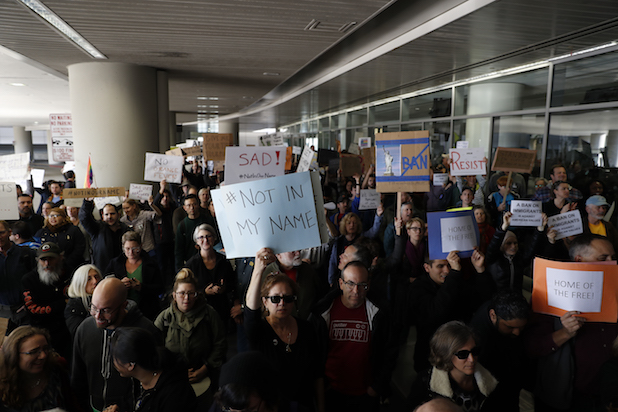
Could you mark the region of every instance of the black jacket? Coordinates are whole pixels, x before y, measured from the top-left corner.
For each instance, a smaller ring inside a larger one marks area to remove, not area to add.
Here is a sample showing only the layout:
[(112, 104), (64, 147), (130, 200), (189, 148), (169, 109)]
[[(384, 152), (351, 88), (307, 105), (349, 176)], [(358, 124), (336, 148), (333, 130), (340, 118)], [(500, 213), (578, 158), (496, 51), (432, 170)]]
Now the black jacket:
[(52, 232), (49, 228), (45, 227), (41, 228), (34, 236), (40, 239), (40, 243), (53, 242), (57, 244), (64, 253), (64, 260), (71, 276), (77, 267), (85, 262), (83, 257), (86, 244), (84, 236), (79, 228), (68, 222), (56, 231)]

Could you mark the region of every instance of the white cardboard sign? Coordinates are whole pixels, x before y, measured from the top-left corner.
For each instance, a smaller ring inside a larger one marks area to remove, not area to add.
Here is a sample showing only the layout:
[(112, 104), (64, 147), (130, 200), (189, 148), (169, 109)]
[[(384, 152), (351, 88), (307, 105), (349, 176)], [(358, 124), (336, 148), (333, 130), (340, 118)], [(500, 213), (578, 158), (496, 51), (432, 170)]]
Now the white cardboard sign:
[(297, 169), (297, 173), (305, 172), (310, 170), (311, 165), (315, 152), (309, 146), (305, 146), (299, 161)]
[(468, 141), (460, 140), (456, 142), (456, 148), (459, 149), (466, 149), (469, 147), (469, 143)]
[(570, 212), (555, 215), (548, 218), (548, 227), (554, 227), (552, 228), (557, 231), (556, 241), (569, 236), (579, 235), (583, 233), (583, 228), (580, 210), (575, 210)]
[(138, 184), (130, 183), (129, 198), (139, 200), (143, 200), (148, 201), (152, 193), (153, 186), (151, 185)]
[(31, 169), (31, 174), (34, 188), (42, 188), (43, 186), (45, 173), (45, 169)]
[(381, 198), (380, 194), (374, 189), (362, 189), (360, 195), (359, 210), (363, 210), (376, 209), (380, 206), (381, 202)]
[(158, 182), (164, 179), (169, 183), (181, 183), (182, 179), (182, 170), (184, 166), (184, 158), (181, 156), (176, 156), (164, 155), (156, 153), (146, 153), (144, 180)]
[(477, 241), (475, 229), (476, 222), (473, 222), (471, 216), (459, 216), (461, 217), (445, 218), (441, 218), (442, 253), (448, 253), (453, 250), (464, 251), (473, 250), (477, 245)]
[[(101, 209), (107, 204), (111, 204), (116, 206), (121, 204), (121, 200), (120, 197), (116, 196), (111, 196), (109, 197), (95, 197), (94, 200), (95, 205), (97, 209)], [(79, 199), (82, 200), (84, 199)]]
[(30, 152), (23, 153), (0, 156), (0, 181), (19, 183), (30, 178), (29, 166), (30, 162)]
[(552, 268), (546, 268), (546, 274), (548, 305), (561, 309), (569, 311), (592, 312), (590, 313), (601, 312), (602, 299), (603, 295), (603, 280), (604, 272), (568, 270)]
[(19, 215), (17, 205), (16, 188), (16, 184), (13, 182), (0, 182), (0, 220), (15, 220), (19, 219)]
[(296, 173), (272, 178), (223, 186), (219, 189), (211, 191), (218, 222), (227, 258), (254, 256), (260, 248), (269, 247), (277, 254), (321, 245), (322, 241), (319, 228), (320, 224), (319, 216), (325, 217), (321, 209), (317, 214), (314, 198), (314, 190), (310, 173)]
[(512, 200), (511, 203), (510, 210), (512, 214), (510, 226), (527, 226), (534, 227), (542, 225), (542, 201), (518, 200)]
[(463, 148), (461, 149), (449, 149), (451, 161), (450, 171), (452, 176), (483, 175), (487, 173), (487, 167), (483, 148)]
[(225, 174), (225, 181), (226, 185), (252, 181), (285, 175), (286, 150), (281, 147), (226, 147)]
[(434, 173), (433, 176), (433, 185), (436, 186), (442, 186), (448, 182), (448, 174), (446, 173)]
[(371, 138), (369, 137), (362, 137), (358, 139), (358, 145), (359, 149), (370, 148), (371, 146)]
[(302, 151), (301, 147), (299, 146), (292, 146), (292, 153), (295, 155), (301, 155)]

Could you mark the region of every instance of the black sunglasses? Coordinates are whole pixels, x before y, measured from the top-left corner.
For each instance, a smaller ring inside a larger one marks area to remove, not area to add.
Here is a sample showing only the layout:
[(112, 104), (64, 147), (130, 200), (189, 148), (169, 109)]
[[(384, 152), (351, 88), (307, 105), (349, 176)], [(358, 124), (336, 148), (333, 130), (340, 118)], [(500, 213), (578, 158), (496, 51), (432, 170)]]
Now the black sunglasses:
[(266, 296), (267, 299), (270, 299), (273, 304), (279, 304), (283, 298), (284, 303), (291, 303), (296, 301), (298, 298), (294, 295), (285, 295), (283, 296)]
[(471, 353), (474, 357), (475, 357), (479, 355), (481, 350), (477, 347), (475, 347), (470, 350), (461, 350), (453, 354), (458, 358), (458, 359), (463, 360), (467, 359)]

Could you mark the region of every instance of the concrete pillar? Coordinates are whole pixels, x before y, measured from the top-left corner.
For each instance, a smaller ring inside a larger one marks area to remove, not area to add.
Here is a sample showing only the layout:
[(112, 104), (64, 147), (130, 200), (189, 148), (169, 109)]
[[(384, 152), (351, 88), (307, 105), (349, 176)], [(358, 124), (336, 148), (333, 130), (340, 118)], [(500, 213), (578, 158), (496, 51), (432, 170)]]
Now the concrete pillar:
[(143, 183), (145, 152), (159, 152), (157, 73), (156, 69), (130, 64), (106, 62), (88, 62), (68, 66), (73, 129), (77, 182), (83, 184), (88, 158), (90, 154), (96, 186), (100, 187), (121, 186), (128, 188), (130, 183)]
[(168, 122), (169, 132), (169, 146), (176, 146), (177, 142), (176, 119), (176, 112), (169, 111), (169, 118)]
[[(468, 115), (501, 112), (517, 110), (521, 110), (521, 94), (523, 90), (523, 85), (518, 83), (484, 83), (470, 85), (468, 99)], [(470, 142), (468, 147), (480, 147), (485, 149), (487, 153), (491, 153), (490, 149), (491, 135), (491, 118), (479, 118), (466, 120), (466, 140)], [(509, 147), (520, 147), (516, 145), (512, 146), (509, 138), (500, 140), (500, 146)]]
[(608, 162), (607, 167), (618, 167), (618, 130), (609, 130), (606, 137), (606, 157)]
[(159, 152), (163, 153), (167, 150), (169, 150), (169, 143), (170, 139), (169, 134), (170, 129), (169, 124), (169, 93), (167, 72), (158, 69), (157, 74), (157, 92), (158, 114), (158, 124), (159, 146)]
[(218, 121), (218, 133), (224, 134), (225, 133), (231, 133), (234, 137), (234, 141), (235, 145), (239, 145), (239, 125), (237, 121)]
[(30, 159), (33, 160), (33, 150), (32, 135), (30, 131), (26, 131), (25, 127), (19, 126), (13, 126), (13, 133), (14, 145), (15, 153), (23, 153), (30, 152)]

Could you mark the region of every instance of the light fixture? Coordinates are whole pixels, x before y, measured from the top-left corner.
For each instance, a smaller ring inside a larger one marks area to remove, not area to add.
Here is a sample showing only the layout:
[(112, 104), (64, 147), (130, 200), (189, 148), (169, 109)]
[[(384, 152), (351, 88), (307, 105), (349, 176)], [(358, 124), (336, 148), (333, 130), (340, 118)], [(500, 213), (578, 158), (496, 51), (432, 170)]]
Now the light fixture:
[(22, 83), (9, 83), (9, 85), (18, 87), (22, 87), (26, 85)]
[(107, 57), (98, 50), (50, 9), (38, 0), (16, 0), (30, 9), (42, 18), (63, 35), (92, 57), (99, 59), (107, 59)]

